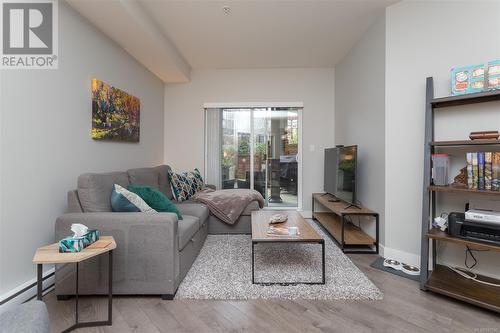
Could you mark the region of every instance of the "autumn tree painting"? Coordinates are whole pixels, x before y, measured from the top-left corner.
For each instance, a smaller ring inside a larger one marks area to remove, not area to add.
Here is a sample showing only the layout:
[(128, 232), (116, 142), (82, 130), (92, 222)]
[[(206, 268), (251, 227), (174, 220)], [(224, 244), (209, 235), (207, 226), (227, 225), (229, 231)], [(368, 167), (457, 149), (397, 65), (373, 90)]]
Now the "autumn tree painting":
[(92, 139), (97, 140), (122, 141), (131, 142), (139, 142), (140, 132), (140, 102), (139, 98), (132, 96), (121, 90), (111, 86), (97, 79), (92, 79)]

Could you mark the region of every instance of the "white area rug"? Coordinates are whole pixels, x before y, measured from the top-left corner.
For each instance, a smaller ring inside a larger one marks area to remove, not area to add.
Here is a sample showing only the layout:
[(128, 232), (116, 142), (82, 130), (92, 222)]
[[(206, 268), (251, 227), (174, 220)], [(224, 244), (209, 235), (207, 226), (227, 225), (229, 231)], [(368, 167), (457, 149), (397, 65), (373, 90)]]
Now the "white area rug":
[[(229, 299), (233, 300), (250, 299), (312, 299), (331, 300), (338, 299), (361, 300), (381, 300), (384, 294), (366, 277), (321, 229), (313, 222), (309, 221), (325, 240), (326, 256), (326, 285), (315, 285), (301, 284), (284, 286), (280, 285), (259, 285), (251, 283), (251, 235), (209, 235), (198, 257), (178, 289), (175, 299)], [(255, 282), (314, 282), (321, 281), (321, 244), (295, 244), (291, 243), (277, 244), (266, 244), (258, 243), (255, 248)]]

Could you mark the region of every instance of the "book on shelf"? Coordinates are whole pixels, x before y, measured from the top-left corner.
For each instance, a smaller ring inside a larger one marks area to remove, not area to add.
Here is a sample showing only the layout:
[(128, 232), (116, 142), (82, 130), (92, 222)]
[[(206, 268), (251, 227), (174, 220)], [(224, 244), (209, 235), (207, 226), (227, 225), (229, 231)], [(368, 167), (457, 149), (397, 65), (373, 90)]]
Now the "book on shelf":
[(492, 190), (495, 191), (499, 191), (500, 189), (500, 152), (495, 152), (493, 153), (492, 154)]
[(492, 188), (491, 184), (492, 182), (492, 152), (485, 152), (485, 157), (484, 174), (485, 190), (491, 190)]
[(477, 189), (478, 187), (478, 154), (477, 152), (473, 152), (472, 154), (471, 152), (472, 158), (472, 189)]
[(493, 191), (500, 191), (500, 152), (472, 152), (466, 154), (467, 186), (471, 189)]
[(468, 188), (473, 188), (473, 171), (472, 152), (471, 154), (470, 152), (466, 154), (467, 168), (467, 178)]
[(485, 180), (484, 176), (485, 162), (485, 153), (483, 152), (478, 152), (478, 189), (481, 190), (485, 190)]

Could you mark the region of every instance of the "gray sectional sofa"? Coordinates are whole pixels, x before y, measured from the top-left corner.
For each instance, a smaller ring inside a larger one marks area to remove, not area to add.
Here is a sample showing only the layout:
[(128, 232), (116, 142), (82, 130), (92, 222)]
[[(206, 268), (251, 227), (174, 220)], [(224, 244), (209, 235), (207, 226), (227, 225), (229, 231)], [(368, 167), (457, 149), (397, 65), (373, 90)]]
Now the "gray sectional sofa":
[[(78, 188), (68, 192), (68, 213), (57, 218), (55, 225), (55, 235), (56, 241), (69, 235), (71, 223), (80, 223), (99, 230), (102, 235), (112, 235), (117, 243), (117, 248), (114, 252), (113, 283), (113, 293), (125, 295), (161, 295), (165, 299), (171, 299), (199, 253), (208, 234), (251, 233), (250, 215), (252, 210), (259, 210), (258, 204), (254, 202), (249, 205), (234, 225), (228, 225), (209, 213), (208, 209), (205, 205), (188, 201), (176, 204), (183, 216), (183, 220), (178, 220), (175, 213), (122, 213), (112, 212), (110, 198), (113, 184), (118, 184), (126, 188), (130, 184), (147, 185), (156, 188), (173, 200), (173, 196), (167, 173), (170, 168), (166, 164), (158, 167), (133, 169), (123, 172), (82, 174), (78, 179)], [(80, 277), (79, 294), (105, 294), (107, 290), (107, 257), (103, 255), (80, 263)], [(56, 281), (55, 286), (56, 294), (60, 299), (74, 294), (75, 282), (75, 265), (57, 265), (55, 275)]]

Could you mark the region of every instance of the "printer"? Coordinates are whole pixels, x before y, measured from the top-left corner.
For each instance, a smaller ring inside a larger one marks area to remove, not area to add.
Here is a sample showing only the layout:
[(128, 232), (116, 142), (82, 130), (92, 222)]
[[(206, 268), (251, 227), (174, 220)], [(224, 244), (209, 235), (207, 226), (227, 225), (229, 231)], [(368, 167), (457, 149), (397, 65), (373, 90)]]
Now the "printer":
[(469, 240), (498, 245), (500, 245), (500, 212), (491, 209), (471, 207), (467, 204), (465, 213), (454, 212), (449, 214), (448, 219), (448, 232), (451, 236)]

